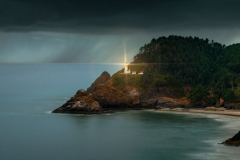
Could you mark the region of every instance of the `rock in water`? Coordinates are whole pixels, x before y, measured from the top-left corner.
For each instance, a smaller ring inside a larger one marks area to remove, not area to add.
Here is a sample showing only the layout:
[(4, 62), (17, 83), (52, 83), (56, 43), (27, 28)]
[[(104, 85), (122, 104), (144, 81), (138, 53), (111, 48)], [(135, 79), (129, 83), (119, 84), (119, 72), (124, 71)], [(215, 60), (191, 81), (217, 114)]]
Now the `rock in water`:
[(125, 93), (113, 87), (106, 85), (99, 85), (94, 89), (93, 94), (93, 98), (104, 108), (134, 108), (138, 106), (139, 104), (139, 99), (137, 98), (126, 95)]
[(90, 93), (92, 93), (95, 88), (96, 87), (101, 84), (104, 84), (107, 80), (111, 78), (110, 74), (108, 72), (104, 71), (91, 85), (88, 89), (87, 87), (87, 92)]
[(223, 144), (233, 146), (240, 146), (240, 130), (238, 133), (231, 138), (230, 138), (221, 144)]
[(73, 97), (60, 107), (54, 110), (53, 113), (67, 113), (82, 114), (86, 113), (89, 114), (94, 113), (98, 113), (102, 111), (102, 108), (97, 101), (94, 100), (92, 95), (87, 92), (83, 90), (78, 90), (76, 94)]

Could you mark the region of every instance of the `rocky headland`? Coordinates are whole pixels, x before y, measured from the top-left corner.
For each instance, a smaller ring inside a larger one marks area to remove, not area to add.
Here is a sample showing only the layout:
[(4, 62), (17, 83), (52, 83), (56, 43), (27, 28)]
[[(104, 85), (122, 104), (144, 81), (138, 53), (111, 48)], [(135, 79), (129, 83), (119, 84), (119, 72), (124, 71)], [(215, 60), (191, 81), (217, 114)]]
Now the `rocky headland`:
[(162, 94), (157, 93), (153, 90), (147, 88), (145, 92), (141, 90), (134, 86), (127, 86), (120, 89), (115, 87), (112, 78), (108, 72), (104, 71), (92, 84), (86, 91), (82, 89), (78, 90), (74, 96), (70, 98), (67, 102), (60, 107), (54, 110), (53, 113), (59, 113), (82, 114), (96, 114), (100, 113), (113, 112), (117, 110), (136, 109), (150, 109), (163, 110), (180, 111), (184, 111), (188, 110), (192, 108), (197, 109), (202, 108), (206, 111), (223, 111), (226, 109), (239, 109), (239, 104), (225, 104), (225, 108), (220, 104), (211, 107), (207, 104), (201, 101), (201, 102), (194, 103), (188, 98), (179, 98), (167, 97)]
[[(65, 112), (65, 108), (68, 112), (75, 113), (84, 111), (85, 113), (94, 111), (99, 112), (110, 108), (115, 109), (124, 108), (137, 109), (154, 108), (159, 110), (164, 109), (185, 108), (183, 109), (193, 108), (202, 109), (208, 107), (215, 107), (207, 110), (221, 110), (221, 106), (227, 109), (236, 110), (240, 110), (240, 72), (239, 68), (240, 64), (238, 60), (240, 56), (240, 44), (236, 44), (228, 46), (206, 39), (201, 39), (197, 37), (185, 37), (172, 35), (168, 37), (160, 37), (157, 39), (152, 39), (150, 43), (146, 44), (140, 48), (138, 53), (133, 58), (132, 63), (125, 63), (124, 68), (111, 76), (108, 72), (104, 71), (86, 91), (78, 91), (68, 102), (58, 109), (53, 112)], [(99, 107), (96, 107), (98, 103)]]
[(136, 87), (128, 86), (121, 90), (114, 87), (110, 74), (108, 72), (104, 71), (92, 84), (86, 91), (82, 89), (78, 90), (74, 96), (70, 98), (67, 102), (60, 107), (54, 110), (53, 113), (60, 113), (83, 114), (94, 114), (101, 113), (112, 112), (116, 110), (137, 109), (152, 109), (175, 108), (180, 108), (178, 107), (186, 108), (190, 107), (190, 101), (187, 99), (176, 99), (165, 97), (158, 96), (153, 93), (147, 93), (153, 95), (152, 97), (148, 96), (143, 96), (141, 91), (139, 91)]
[(141, 109), (142, 107), (139, 98), (130, 95), (126, 93), (111, 86), (111, 78), (108, 72), (104, 71), (88, 89), (87, 91), (86, 91), (82, 89), (77, 91), (75, 95), (72, 97), (64, 104), (60, 107), (54, 110), (53, 113), (61, 113), (82, 114), (96, 114), (100, 113), (113, 112), (116, 110), (137, 109)]

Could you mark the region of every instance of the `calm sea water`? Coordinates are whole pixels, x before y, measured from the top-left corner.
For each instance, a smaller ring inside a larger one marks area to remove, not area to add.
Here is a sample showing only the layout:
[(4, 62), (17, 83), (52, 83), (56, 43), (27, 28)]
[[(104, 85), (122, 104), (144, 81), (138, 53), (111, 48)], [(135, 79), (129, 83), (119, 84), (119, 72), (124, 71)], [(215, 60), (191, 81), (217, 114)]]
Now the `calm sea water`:
[(115, 159), (119, 160), (126, 159), (124, 160), (168, 159), (186, 160), (199, 159), (226, 160), (239, 159), (240, 153), (238, 147), (229, 147), (217, 144), (237, 133), (240, 128), (239, 117), (212, 115), (194, 114), (180, 113), (176, 114), (167, 112), (160, 113), (152, 111), (138, 111), (118, 112), (113, 114), (91, 115), (80, 115), (52, 114), (51, 111), (60, 106), (79, 89), (86, 89), (104, 70), (108, 71), (112, 74), (124, 66), (114, 65), (96, 65), (74, 64), (0, 64), (0, 160), (41, 160), (45, 159), (58, 160), (74, 160), (78, 159), (85, 160), (111, 160)]

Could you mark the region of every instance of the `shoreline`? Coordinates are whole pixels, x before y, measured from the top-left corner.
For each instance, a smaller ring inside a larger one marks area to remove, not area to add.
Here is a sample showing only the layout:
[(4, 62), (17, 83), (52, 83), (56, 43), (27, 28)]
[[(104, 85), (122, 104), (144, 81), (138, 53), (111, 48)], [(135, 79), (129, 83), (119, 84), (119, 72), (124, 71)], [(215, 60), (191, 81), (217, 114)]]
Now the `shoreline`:
[(150, 111), (159, 112), (170, 112), (185, 113), (193, 113), (208, 114), (226, 115), (231, 116), (235, 116), (240, 117), (240, 110), (232, 110), (216, 111), (210, 111), (202, 109), (185, 109), (181, 108), (183, 109), (166, 109), (152, 110)]

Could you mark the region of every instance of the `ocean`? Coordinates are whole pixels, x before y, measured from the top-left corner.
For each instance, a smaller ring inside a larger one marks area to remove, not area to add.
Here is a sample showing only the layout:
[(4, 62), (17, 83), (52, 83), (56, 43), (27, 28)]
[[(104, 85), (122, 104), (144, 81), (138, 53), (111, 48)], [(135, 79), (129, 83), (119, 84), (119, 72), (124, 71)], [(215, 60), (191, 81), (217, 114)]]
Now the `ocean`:
[(218, 144), (237, 133), (240, 128), (239, 117), (205, 114), (182, 113), (147, 111), (134, 111), (118, 112), (111, 114), (87, 115), (53, 114), (51, 111), (59, 107), (80, 89), (87, 89), (96, 78), (104, 71), (108, 71), (111, 75), (117, 71), (123, 68), (123, 66), (110, 64), (0, 64), (0, 160), (41, 160), (45, 159), (56, 160), (74, 160), (78, 159), (85, 160), (147, 160), (145, 159), (157, 160), (161, 159), (168, 160), (238, 160), (240, 156), (239, 148), (226, 146)]

